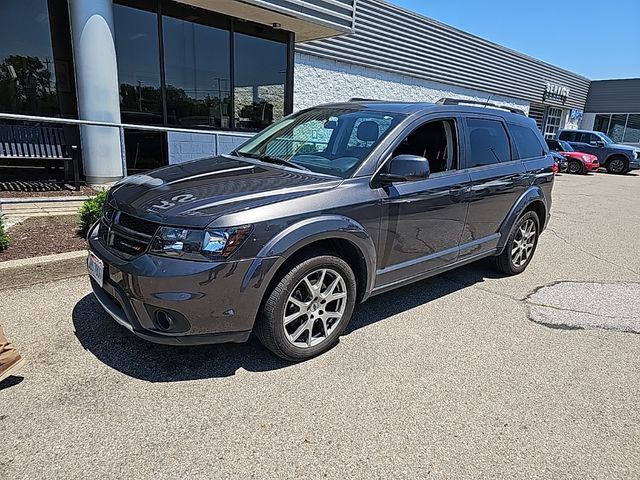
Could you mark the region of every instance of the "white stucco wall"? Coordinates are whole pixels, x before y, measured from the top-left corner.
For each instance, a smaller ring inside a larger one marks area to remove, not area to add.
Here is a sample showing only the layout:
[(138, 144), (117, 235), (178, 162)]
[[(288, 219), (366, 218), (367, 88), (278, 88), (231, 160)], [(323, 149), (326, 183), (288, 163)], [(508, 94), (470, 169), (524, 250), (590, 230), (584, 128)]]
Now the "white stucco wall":
[(592, 130), (594, 127), (596, 114), (594, 113), (585, 113), (582, 120), (580, 127), (581, 129), (588, 130)]
[(168, 161), (169, 165), (181, 163), (186, 161), (228, 153), (246, 141), (253, 135), (245, 132), (226, 132), (222, 135), (215, 132), (208, 132), (198, 133), (174, 131), (167, 134), (168, 142)]
[[(488, 93), (452, 86), (413, 77), (331, 60), (305, 54), (296, 53), (294, 76), (294, 111), (324, 103), (346, 101), (354, 97), (385, 100), (434, 102), (444, 97), (449, 97), (481, 101), (487, 101)], [(529, 103), (523, 100), (500, 96), (491, 96), (490, 102), (521, 109), (528, 113)]]

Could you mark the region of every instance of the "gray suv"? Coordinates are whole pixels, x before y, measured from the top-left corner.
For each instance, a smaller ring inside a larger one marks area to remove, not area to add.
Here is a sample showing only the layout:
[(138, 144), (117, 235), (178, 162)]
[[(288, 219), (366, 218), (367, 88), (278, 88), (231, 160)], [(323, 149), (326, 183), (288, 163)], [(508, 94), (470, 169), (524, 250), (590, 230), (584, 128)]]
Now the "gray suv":
[(577, 151), (591, 154), (597, 156), (601, 166), (605, 167), (609, 173), (620, 174), (624, 174), (632, 170), (640, 169), (640, 150), (632, 146), (617, 144), (602, 132), (585, 130), (562, 130), (557, 134), (558, 139), (567, 142)]
[(534, 122), (521, 114), (472, 106), (361, 101), (327, 105), (301, 111), (278, 121), (229, 155), (197, 160), (126, 178), (111, 189), (100, 221), (91, 228), (88, 236), (90, 281), (97, 300), (116, 321), (135, 334), (153, 342), (178, 345), (246, 341), (252, 332), (274, 353), (293, 362), (310, 358), (332, 348), (347, 326), (355, 306), (370, 297), (489, 256), (505, 274), (520, 274), (532, 259), (539, 237), (549, 218), (554, 162)]

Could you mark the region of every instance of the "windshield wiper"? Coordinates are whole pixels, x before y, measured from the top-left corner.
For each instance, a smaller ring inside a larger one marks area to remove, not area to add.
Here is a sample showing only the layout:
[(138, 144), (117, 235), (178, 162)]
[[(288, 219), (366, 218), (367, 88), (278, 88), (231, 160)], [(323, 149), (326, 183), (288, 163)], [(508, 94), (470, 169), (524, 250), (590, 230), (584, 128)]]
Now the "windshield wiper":
[(239, 155), (262, 161), (266, 163), (278, 164), (279, 165), (293, 167), (298, 169), (308, 171), (312, 171), (307, 168), (292, 161), (285, 160), (277, 157), (270, 156), (266, 154), (240, 153), (235, 152)]

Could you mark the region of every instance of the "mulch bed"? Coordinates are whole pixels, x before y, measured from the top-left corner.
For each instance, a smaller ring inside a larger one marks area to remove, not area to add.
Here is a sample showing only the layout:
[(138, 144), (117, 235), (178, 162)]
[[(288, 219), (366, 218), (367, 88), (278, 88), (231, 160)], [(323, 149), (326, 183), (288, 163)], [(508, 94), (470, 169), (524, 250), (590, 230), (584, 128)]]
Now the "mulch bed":
[(6, 250), (0, 251), (0, 261), (12, 260), (82, 250), (86, 249), (85, 238), (78, 233), (79, 220), (77, 215), (31, 217), (7, 230), (10, 241), (10, 245)]
[(99, 192), (87, 186), (81, 186), (78, 192), (67, 186), (47, 182), (31, 181), (9, 181), (7, 182), (0, 182), (0, 198), (21, 198), (44, 197), (75, 196), (92, 196)]

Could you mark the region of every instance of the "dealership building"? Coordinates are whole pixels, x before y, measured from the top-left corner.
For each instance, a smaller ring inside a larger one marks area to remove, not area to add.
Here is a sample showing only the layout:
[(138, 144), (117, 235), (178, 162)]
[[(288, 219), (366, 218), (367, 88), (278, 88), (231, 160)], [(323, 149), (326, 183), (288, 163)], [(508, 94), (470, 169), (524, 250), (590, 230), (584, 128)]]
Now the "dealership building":
[(609, 133), (617, 142), (640, 143), (640, 80), (591, 81), (584, 77), (379, 0), (1, 0), (0, 5), (0, 163), (0, 176), (37, 175), (39, 171), (26, 169), (26, 159), (3, 160), (13, 140), (1, 125), (57, 125), (61, 133), (56, 142), (74, 146), (88, 184), (111, 183), (124, 175), (229, 151), (259, 130), (294, 111), (327, 102), (346, 101), (354, 97), (387, 100), (433, 102), (445, 97), (493, 103), (518, 108), (534, 119), (545, 137), (553, 137), (560, 128), (593, 127)]

